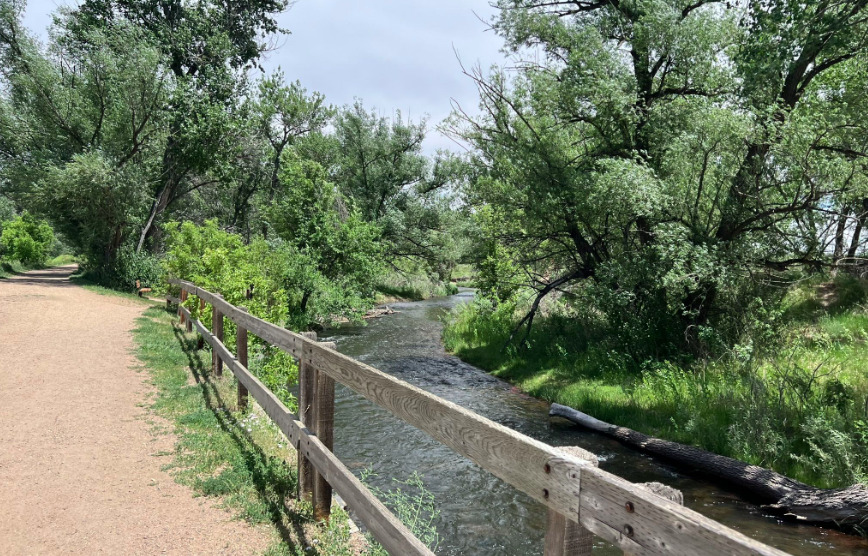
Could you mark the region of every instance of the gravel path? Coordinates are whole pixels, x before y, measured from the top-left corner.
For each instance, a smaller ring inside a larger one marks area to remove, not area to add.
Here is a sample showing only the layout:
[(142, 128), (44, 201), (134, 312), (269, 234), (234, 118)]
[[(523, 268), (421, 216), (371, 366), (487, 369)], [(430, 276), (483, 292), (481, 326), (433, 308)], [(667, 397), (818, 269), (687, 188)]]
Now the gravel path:
[(194, 497), (192, 490), (175, 483), (161, 467), (169, 461), (157, 454), (173, 450), (174, 438), (169, 434), (153, 435), (151, 416), (145, 408), (150, 390), (146, 373), (136, 370), (131, 331), (144, 307), (135, 301), (92, 293), (69, 282), (74, 266), (31, 272), (0, 282), (0, 552), (5, 554), (248, 554), (261, 552), (269, 545), (270, 533), (234, 520), (211, 500)]

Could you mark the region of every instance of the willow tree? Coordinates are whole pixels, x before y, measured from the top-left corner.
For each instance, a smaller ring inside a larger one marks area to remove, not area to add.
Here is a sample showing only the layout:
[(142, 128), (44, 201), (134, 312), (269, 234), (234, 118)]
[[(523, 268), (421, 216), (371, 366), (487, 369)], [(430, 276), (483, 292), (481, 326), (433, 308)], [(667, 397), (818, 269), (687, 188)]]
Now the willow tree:
[(802, 264), (821, 264), (824, 258), (819, 239), (822, 208), (848, 187), (855, 161), (837, 151), (836, 137), (859, 125), (858, 110), (842, 110), (839, 92), (857, 85), (852, 68), (866, 64), (866, 15), (864, 1), (799, 5), (771, 2), (735, 7), (711, 1), (578, 1), (502, 0), (494, 27), (520, 62), (515, 71), (469, 72), (481, 92), (481, 117), (456, 114), (452, 129), (475, 147), (479, 177), (467, 198), (484, 212), (490, 239), (511, 254), (525, 283), (537, 290), (522, 324), (529, 327), (543, 298), (557, 291), (591, 291), (591, 302), (637, 342), (661, 350), (682, 348), (685, 340), (695, 348), (713, 321), (762, 281), (754, 278)]

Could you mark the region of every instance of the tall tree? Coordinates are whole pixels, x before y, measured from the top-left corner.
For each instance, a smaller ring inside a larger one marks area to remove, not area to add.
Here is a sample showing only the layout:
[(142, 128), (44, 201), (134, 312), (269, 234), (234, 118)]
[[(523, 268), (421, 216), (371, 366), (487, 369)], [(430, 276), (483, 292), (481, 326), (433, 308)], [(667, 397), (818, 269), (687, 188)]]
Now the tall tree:
[(501, 13), (493, 25), (517, 57), (532, 53), (515, 73), (468, 71), (480, 90), (482, 117), (455, 116), (453, 131), (475, 146), (480, 178), (467, 193), (473, 205), (491, 207), (502, 227), (485, 227), (516, 259), (536, 294), (522, 323), (529, 326), (545, 296), (582, 285), (591, 289), (614, 323), (652, 336), (666, 330), (680, 331), (649, 343), (664, 349), (687, 338), (692, 343), (716, 310), (739, 300), (739, 289), (756, 283), (739, 279), (743, 272), (772, 272), (822, 260), (820, 205), (847, 189), (854, 162), (828, 143), (834, 134), (858, 123), (854, 113), (844, 113), (836, 89), (856, 90), (855, 69), (865, 60), (866, 14), (862, 0), (833, 4), (751, 3), (746, 10), (709, 1), (677, 2), (500, 0)]
[(456, 215), (451, 206), (454, 187), (464, 173), (464, 163), (457, 157), (442, 153), (429, 157), (422, 152), (422, 143), (425, 137), (425, 120), (416, 124), (404, 121), (398, 112), (391, 118), (378, 115), (375, 111), (368, 111), (358, 102), (338, 113), (335, 123), (336, 152), (332, 162), (336, 181), (366, 220), (380, 224), (387, 259), (393, 262), (403, 259), (421, 263), (442, 280), (448, 278), (458, 253), (450, 234), (456, 222)]
[(244, 2), (205, 1), (192, 3), (178, 0), (85, 0), (73, 14), (81, 29), (86, 30), (93, 27), (108, 27), (128, 22), (146, 31), (163, 54), (176, 82), (168, 108), (172, 117), (162, 163), (161, 179), (154, 189), (150, 213), (142, 229), (136, 248), (140, 250), (157, 229), (156, 224), (169, 205), (204, 183), (188, 180), (191, 175), (200, 175), (212, 169), (218, 154), (225, 151), (226, 129), (232, 126), (232, 109), (246, 82), (244, 76), (255, 64), (267, 46), (267, 38), (279, 31), (274, 15), (287, 8), (287, 0), (256, 0)]
[(0, 5), (0, 47), (4, 93), (0, 100), (0, 187), (23, 206), (50, 217), (56, 228), (95, 266), (111, 264), (124, 241), (136, 231), (146, 212), (146, 201), (165, 141), (164, 105), (171, 86), (159, 52), (140, 30), (130, 25), (118, 25), (110, 29), (91, 29), (79, 36), (87, 40), (69, 40), (70, 15), (61, 15), (48, 46), (43, 50), (20, 26), (21, 5), (4, 1)]

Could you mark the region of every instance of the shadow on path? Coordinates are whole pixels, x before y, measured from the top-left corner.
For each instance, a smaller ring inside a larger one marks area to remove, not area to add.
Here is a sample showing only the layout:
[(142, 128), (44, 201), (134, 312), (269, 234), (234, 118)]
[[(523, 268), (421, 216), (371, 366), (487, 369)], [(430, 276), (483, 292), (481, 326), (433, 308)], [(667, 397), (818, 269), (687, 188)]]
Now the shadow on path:
[[(236, 410), (236, 406), (229, 407), (224, 400), (215, 381), (232, 380), (231, 371), (225, 370), (228, 375), (221, 378), (211, 377), (211, 356), (201, 357), (202, 353), (210, 355), (207, 351), (200, 352), (197, 348), (196, 336), (185, 334), (178, 322), (173, 322), (173, 332), (187, 359), (188, 366), (208, 408), (213, 414), (222, 430), (227, 433), (243, 455), (245, 463), (260, 498), (266, 505), (269, 518), (278, 531), (284, 543), (294, 549), (296, 545), (287, 523), (291, 524), (296, 536), (305, 546), (309, 546), (306, 533), (301, 525), (299, 517), (287, 506), (287, 495), (293, 498), (297, 487), (295, 472), (291, 476), (292, 484), (284, 485), (286, 487), (283, 491), (273, 488), (282, 480), (270, 474), (271, 466), (267, 463), (272, 456), (268, 455), (257, 445), (252, 437), (229, 410)], [(276, 500), (268, 493), (279, 491)], [(161, 309), (173, 315), (175, 310)]]
[(78, 270), (78, 265), (68, 265), (46, 269), (34, 270), (12, 276), (3, 280), (4, 284), (15, 285), (53, 287), (75, 287), (75, 284), (70, 280), (70, 276)]

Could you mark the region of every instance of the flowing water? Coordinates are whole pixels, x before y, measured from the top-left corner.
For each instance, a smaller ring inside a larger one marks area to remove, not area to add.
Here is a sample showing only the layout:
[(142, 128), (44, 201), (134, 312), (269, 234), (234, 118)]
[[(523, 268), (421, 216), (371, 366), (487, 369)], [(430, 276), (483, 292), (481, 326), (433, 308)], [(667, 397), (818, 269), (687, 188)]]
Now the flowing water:
[[(441, 343), (442, 318), (453, 307), (472, 298), (472, 291), (462, 291), (457, 295), (425, 301), (391, 305), (399, 313), (370, 321), (364, 326), (345, 326), (323, 333), (320, 339), (337, 342), (337, 350), (524, 434), (555, 446), (580, 446), (598, 455), (601, 468), (635, 482), (659, 481), (683, 491), (685, 505), (747, 535), (794, 554), (825, 554), (830, 551), (868, 556), (868, 541), (833, 530), (784, 522), (763, 514), (759, 507), (741, 499), (737, 493), (682, 474), (666, 464), (626, 448), (616, 442), (548, 416), (548, 404), (518, 392), (508, 384), (445, 353)], [(546, 511), (543, 506), (426, 435), (342, 386), (338, 386), (336, 405), (335, 452), (357, 475), (367, 468), (376, 474), (367, 480), (385, 491), (395, 487), (392, 478), (407, 479), (416, 471), (433, 494), (440, 512), (435, 524), (441, 540), (436, 553), (450, 555), (519, 555), (542, 554)], [(600, 540), (594, 551), (600, 554), (621, 554)]]

